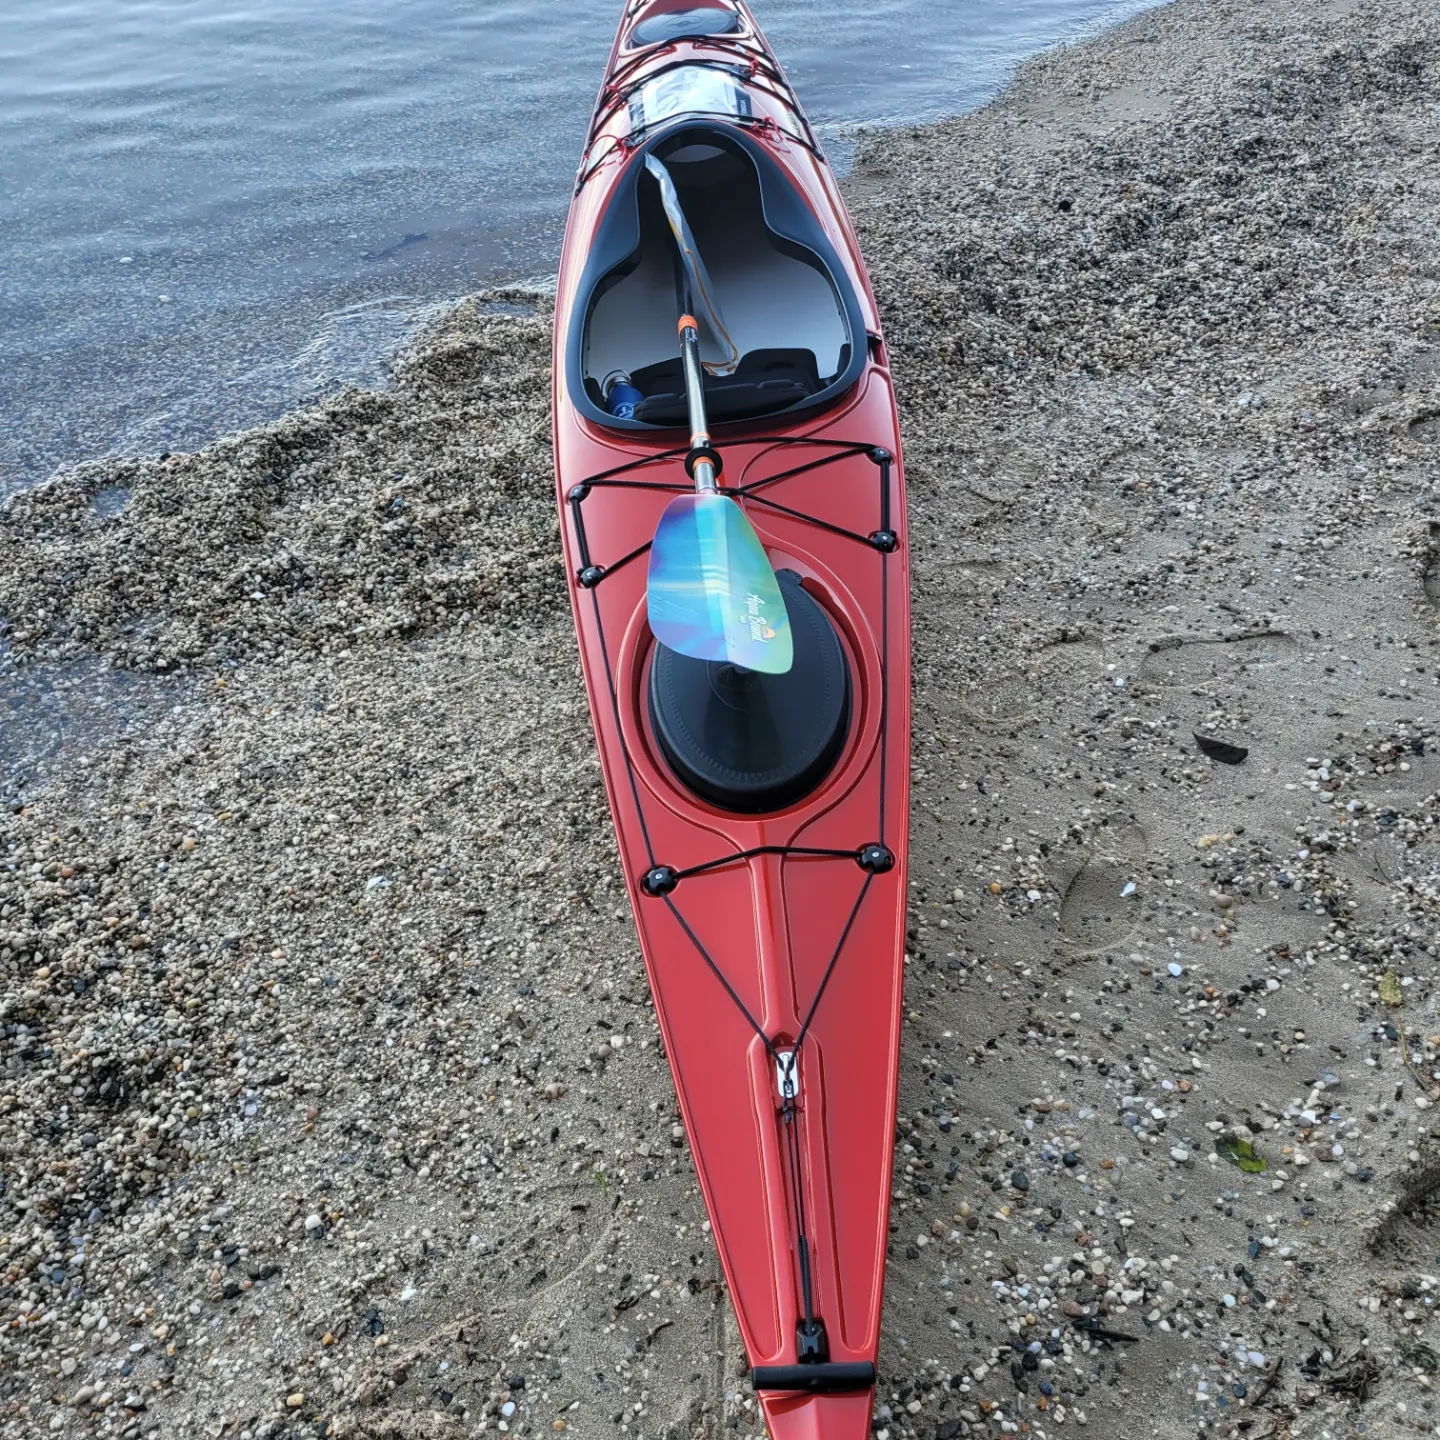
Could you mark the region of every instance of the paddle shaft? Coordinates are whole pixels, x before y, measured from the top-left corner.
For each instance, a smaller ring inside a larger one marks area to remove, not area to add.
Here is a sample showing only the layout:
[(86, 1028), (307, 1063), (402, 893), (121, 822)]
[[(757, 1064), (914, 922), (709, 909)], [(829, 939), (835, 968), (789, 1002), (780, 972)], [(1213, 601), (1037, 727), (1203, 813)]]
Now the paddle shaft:
[(683, 303), (688, 311), (695, 311), (704, 317), (712, 339), (725, 353), (722, 360), (705, 362), (705, 368), (712, 373), (722, 375), (734, 374), (741, 357), (721, 314), (714, 283), (704, 263), (694, 236), (684, 214), (674, 180), (664, 165), (653, 154), (646, 157), (646, 166), (657, 182), (666, 216), (676, 244), (676, 250), (684, 278), (682, 289), (688, 293)]
[[(703, 372), (699, 356), (699, 339), (697, 322), (691, 314), (681, 315), (678, 328), (681, 346), (691, 437), (691, 451), (711, 446), (703, 392)], [(709, 459), (701, 458), (694, 461), (693, 476), (698, 493), (714, 493), (718, 489), (714, 466)]]

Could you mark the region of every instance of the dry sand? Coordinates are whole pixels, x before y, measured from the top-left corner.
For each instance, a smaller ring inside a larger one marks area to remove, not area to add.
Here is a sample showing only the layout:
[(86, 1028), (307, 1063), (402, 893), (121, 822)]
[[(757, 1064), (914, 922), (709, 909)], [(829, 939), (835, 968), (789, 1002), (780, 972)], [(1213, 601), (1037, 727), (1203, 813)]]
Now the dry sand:
[[(910, 473), (917, 616), (913, 940), (879, 1434), (1307, 1437), (1437, 1433), (1440, 1172), (1433, 1143), (1440, 918), (1440, 5), (1187, 0), (1036, 63), (986, 112), (870, 145), (849, 188), (902, 383)], [(0, 516), (0, 613), (5, 619), (0, 1126), (0, 1433), (180, 1437), (753, 1436), (758, 1430), (662, 1063), (612, 849), (566, 612), (549, 478), (544, 301), (512, 294), (462, 305), (400, 365), (393, 390), (336, 401), (192, 455), (93, 465), (12, 500)], [(1240, 765), (1202, 754), (1195, 731), (1249, 748)]]

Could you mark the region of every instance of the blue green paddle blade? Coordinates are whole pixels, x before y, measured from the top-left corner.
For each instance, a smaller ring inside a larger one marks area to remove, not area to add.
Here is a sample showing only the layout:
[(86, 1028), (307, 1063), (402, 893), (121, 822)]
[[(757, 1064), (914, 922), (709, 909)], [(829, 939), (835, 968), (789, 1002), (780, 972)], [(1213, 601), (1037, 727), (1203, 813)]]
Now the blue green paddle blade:
[(649, 624), (657, 639), (675, 652), (701, 659), (727, 661), (754, 671), (776, 674), (788, 672), (794, 659), (788, 616), (777, 579), (759, 539), (739, 504), (716, 491), (679, 495), (665, 508), (650, 553), (647, 593)]

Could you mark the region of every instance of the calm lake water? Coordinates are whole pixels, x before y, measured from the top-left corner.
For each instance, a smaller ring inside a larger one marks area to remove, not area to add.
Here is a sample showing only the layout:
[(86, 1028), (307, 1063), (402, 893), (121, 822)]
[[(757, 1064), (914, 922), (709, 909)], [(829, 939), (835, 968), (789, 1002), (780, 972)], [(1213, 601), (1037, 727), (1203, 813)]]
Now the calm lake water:
[[(0, 493), (43, 476), (59, 463), (113, 451), (191, 447), (222, 431), (268, 418), (345, 380), (376, 381), (405, 334), (435, 305), (500, 279), (545, 280), (554, 270), (571, 178), (621, 0), (98, 0), (7, 0), (0, 51)], [(1018, 59), (1144, 8), (1148, 0), (758, 0), (754, 7), (827, 145), (838, 155), (857, 127), (927, 120), (973, 107), (993, 95)]]

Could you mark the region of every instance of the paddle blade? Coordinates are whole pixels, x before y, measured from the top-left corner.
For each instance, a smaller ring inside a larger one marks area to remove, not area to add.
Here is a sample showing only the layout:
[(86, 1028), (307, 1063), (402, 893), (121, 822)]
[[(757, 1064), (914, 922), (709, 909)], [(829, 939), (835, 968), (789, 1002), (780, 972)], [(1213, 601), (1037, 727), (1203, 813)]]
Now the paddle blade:
[(789, 671), (793, 657), (791, 631), (781, 590), (759, 539), (739, 504), (722, 494), (712, 492), (678, 495), (663, 513), (651, 548), (647, 592), (649, 622), (656, 639), (678, 653), (706, 660), (723, 660), (759, 672), (777, 674)]

